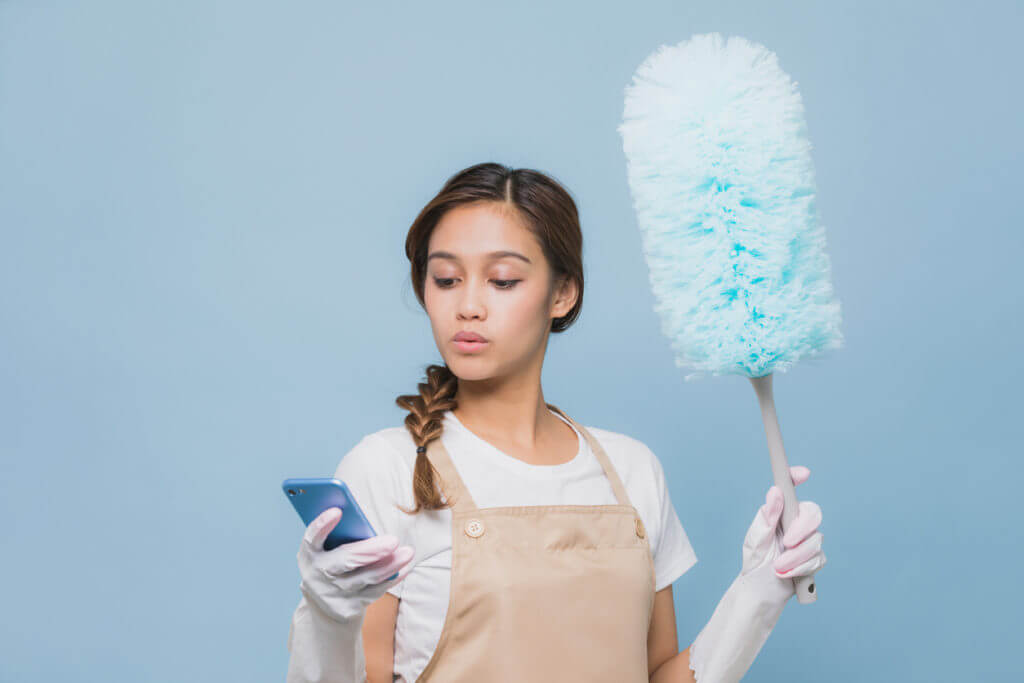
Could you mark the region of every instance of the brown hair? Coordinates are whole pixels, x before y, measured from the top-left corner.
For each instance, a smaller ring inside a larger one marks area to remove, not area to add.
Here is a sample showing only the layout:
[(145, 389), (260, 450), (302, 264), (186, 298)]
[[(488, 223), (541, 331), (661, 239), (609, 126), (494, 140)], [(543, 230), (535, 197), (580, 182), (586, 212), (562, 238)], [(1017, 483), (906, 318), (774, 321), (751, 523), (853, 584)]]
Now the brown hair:
[[(450, 177), (438, 193), (421, 211), (412, 224), (406, 237), (405, 250), (411, 265), (411, 280), (418, 302), (425, 307), (424, 293), (428, 243), (434, 228), (447, 211), (458, 206), (482, 202), (493, 202), (522, 221), (538, 240), (551, 271), (553, 288), (565, 278), (574, 279), (578, 289), (578, 300), (567, 314), (552, 321), (551, 332), (563, 332), (577, 320), (582, 304), (583, 293), (582, 234), (575, 202), (562, 185), (547, 175), (531, 169), (515, 169), (489, 162), (471, 166)], [(403, 421), (418, 448), (413, 477), (413, 488), (416, 505), (411, 511), (398, 506), (409, 515), (424, 509), (439, 509), (447, 507), (435, 485), (433, 468), (426, 456), (426, 445), (443, 433), (443, 413), (458, 406), (454, 397), (459, 381), (447, 365), (430, 364), (426, 368), (426, 382), (418, 383), (418, 393), (397, 396), (396, 403), (410, 412)]]

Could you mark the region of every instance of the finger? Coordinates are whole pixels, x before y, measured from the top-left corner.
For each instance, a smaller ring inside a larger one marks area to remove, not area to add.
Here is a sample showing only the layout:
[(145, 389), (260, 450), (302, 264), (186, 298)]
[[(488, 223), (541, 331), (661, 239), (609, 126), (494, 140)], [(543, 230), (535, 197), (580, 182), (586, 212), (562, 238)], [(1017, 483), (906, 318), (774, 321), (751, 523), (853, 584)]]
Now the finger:
[(417, 564), (411, 561), (399, 572), (399, 575), (392, 580), (394, 585), (404, 580), (407, 575), (411, 572), (416, 565)]
[(794, 485), (798, 485), (804, 482), (809, 478), (810, 470), (804, 466), (790, 466), (790, 474)]
[(783, 579), (788, 578), (794, 578), (819, 572), (827, 563), (827, 559), (824, 552), (819, 552), (805, 562), (790, 570), (784, 573), (780, 573), (776, 572), (776, 576)]
[(773, 563), (773, 567), (777, 573), (784, 573), (806, 562), (821, 551), (823, 536), (822, 532), (815, 532), (808, 539), (794, 547), (783, 552)]
[[(346, 573), (346, 580), (351, 587), (360, 588), (381, 583), (396, 573), (396, 571), (410, 563), (415, 553), (411, 546), (400, 546), (391, 553), (382, 557), (375, 561), (352, 570)], [(325, 569), (327, 574), (333, 578), (339, 576)]]
[(792, 547), (800, 543), (820, 527), (822, 516), (820, 507), (812, 501), (800, 501), (798, 513), (790, 525), (785, 531), (782, 541), (787, 548)]
[(784, 499), (780, 489), (773, 485), (768, 491), (766, 495), (766, 502), (760, 509), (762, 516), (769, 528), (775, 528), (782, 513), (784, 505)]
[[(810, 470), (804, 466), (792, 466), (789, 468), (791, 480), (795, 486), (805, 482), (809, 478)], [(773, 485), (773, 489), (778, 487)]]
[(777, 527), (770, 524), (767, 515), (771, 515), (767, 504), (761, 506), (755, 514), (751, 523), (744, 537), (743, 546), (744, 565), (757, 564), (762, 557), (767, 553), (777, 534)]
[(323, 564), (325, 571), (335, 576), (364, 567), (391, 555), (399, 545), (397, 536), (385, 534), (354, 542), (341, 545), (326, 552)]
[(393, 554), (365, 568), (368, 574), (369, 580), (375, 584), (382, 583), (401, 569), (405, 568), (412, 560), (415, 554), (414, 547), (405, 545), (396, 549)]
[(413, 562), (412, 560), (415, 555), (415, 551), (413, 551), (409, 561), (405, 564), (393, 579), (387, 579), (383, 583), (387, 583), (389, 588), (403, 581), (408, 574), (413, 570), (417, 563)]
[(325, 540), (341, 518), (342, 514), (342, 510), (337, 507), (331, 507), (321, 513), (309, 524), (304, 534), (304, 541), (308, 543), (317, 551), (322, 551)]

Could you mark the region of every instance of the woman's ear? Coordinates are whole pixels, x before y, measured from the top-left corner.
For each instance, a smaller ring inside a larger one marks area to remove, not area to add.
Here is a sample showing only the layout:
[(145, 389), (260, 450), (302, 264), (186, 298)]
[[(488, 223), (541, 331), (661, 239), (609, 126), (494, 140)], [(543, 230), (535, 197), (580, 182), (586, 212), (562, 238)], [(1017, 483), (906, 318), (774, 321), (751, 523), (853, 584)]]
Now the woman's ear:
[(578, 289), (576, 280), (567, 275), (561, 277), (556, 284), (555, 293), (551, 312), (553, 318), (557, 318), (562, 317), (568, 313), (576, 303), (578, 295)]

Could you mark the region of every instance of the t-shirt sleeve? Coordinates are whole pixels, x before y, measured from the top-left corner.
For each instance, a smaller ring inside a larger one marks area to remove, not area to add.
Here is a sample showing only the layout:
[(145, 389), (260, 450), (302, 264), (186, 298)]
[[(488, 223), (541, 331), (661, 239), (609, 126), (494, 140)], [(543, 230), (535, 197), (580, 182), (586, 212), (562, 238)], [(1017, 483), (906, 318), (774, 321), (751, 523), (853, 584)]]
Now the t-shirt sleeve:
[[(377, 433), (367, 435), (342, 457), (333, 476), (344, 482), (378, 535), (390, 534), (398, 537), (400, 545), (410, 545), (414, 547), (413, 530), (414, 516), (406, 514), (397, 508), (396, 503), (410, 510), (414, 505), (412, 490), (412, 473), (397, 451), (387, 440)], [(404, 580), (386, 591), (400, 598)]]
[(671, 500), (663, 468), (657, 456), (648, 448), (654, 479), (654, 484), (659, 507), (659, 532), (652, 551), (655, 568), (656, 583), (655, 590), (659, 591), (670, 585), (697, 563), (697, 557)]

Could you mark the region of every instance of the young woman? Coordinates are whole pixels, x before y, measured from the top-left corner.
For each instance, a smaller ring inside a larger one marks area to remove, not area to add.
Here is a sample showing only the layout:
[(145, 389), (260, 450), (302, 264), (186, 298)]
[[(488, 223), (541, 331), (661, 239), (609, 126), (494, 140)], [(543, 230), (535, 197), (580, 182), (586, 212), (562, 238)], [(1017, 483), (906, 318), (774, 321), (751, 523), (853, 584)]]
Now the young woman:
[[(820, 507), (805, 500), (785, 540), (781, 535), (782, 494), (773, 485), (744, 540), (742, 569), (692, 646), (679, 653), (671, 584), (698, 561), (672, 504), (660, 461), (640, 439), (579, 423), (543, 397), (541, 374), (549, 333), (566, 331), (580, 314), (583, 291), (582, 237), (575, 203), (562, 186), (540, 172), (484, 162), (455, 174), (417, 217), (405, 239), (413, 287), (428, 316), (444, 365), (430, 365), (416, 394), (399, 396), (396, 402), (408, 412), (403, 424), (368, 434), (341, 459), (334, 476), (346, 482), (380, 536), (323, 551), (323, 540), (341, 517), (338, 507), (325, 512), (307, 528), (298, 552), (302, 595), (289, 630), (289, 681), (541, 682), (737, 681), (746, 672), (794, 590), (792, 578), (822, 569)], [(793, 467), (794, 483), (806, 481), (808, 469)]]

